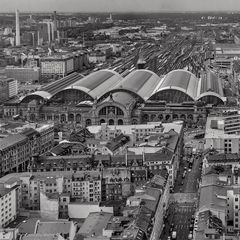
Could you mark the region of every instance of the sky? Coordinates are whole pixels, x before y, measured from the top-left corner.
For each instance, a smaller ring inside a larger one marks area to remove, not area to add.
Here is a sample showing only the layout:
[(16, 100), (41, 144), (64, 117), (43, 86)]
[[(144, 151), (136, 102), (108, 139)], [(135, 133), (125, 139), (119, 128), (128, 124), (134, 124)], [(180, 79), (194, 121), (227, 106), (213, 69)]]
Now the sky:
[(49, 11), (49, 12), (54, 10), (64, 12), (131, 12), (143, 12), (156, 11), (154, 12), (163, 11), (240, 11), (240, 0), (0, 0), (0, 12), (12, 12), (16, 9), (19, 9), (21, 11)]

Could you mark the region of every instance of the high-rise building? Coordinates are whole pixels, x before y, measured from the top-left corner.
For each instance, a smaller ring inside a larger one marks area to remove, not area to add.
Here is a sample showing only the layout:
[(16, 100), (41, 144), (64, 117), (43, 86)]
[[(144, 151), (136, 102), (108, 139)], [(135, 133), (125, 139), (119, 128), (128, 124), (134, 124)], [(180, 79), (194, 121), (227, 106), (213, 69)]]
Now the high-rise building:
[(46, 43), (50, 44), (55, 39), (54, 32), (54, 22), (48, 20), (42, 21), (44, 22), (39, 23), (38, 28), (38, 45), (42, 45), (42, 44)]
[(20, 46), (20, 30), (19, 15), (19, 10), (16, 10), (16, 46)]
[(18, 93), (18, 85), (17, 80), (3, 76), (4, 77), (0, 77), (0, 102), (3, 101), (5, 101), (12, 97), (16, 96)]

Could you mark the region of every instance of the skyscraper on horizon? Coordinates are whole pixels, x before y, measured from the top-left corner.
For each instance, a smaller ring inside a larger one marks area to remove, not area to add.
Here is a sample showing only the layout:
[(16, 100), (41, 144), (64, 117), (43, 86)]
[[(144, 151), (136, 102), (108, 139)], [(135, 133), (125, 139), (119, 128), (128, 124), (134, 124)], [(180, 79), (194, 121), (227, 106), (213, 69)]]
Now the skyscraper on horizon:
[(16, 13), (16, 35), (15, 38), (16, 36), (15, 42), (16, 40), (16, 46), (20, 46), (20, 30), (19, 15), (19, 11), (17, 8)]

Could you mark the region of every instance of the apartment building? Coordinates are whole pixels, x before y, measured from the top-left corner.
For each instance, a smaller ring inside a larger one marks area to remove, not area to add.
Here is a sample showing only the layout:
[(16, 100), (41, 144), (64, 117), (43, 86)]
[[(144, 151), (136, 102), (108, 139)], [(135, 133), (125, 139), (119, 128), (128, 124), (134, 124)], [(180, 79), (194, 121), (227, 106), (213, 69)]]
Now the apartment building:
[(102, 197), (102, 178), (100, 172), (87, 172), (85, 173), (75, 174), (73, 175), (72, 186), (72, 197), (77, 198), (81, 201), (84, 202), (97, 202), (101, 201)]
[(20, 186), (19, 186), (17, 181), (12, 179), (11, 179), (5, 183), (4, 184), (0, 183), (0, 227), (4, 227), (10, 223), (11, 222), (15, 220), (19, 212), (20, 200)]
[(31, 162), (32, 158), (35, 154), (42, 154), (52, 148), (54, 143), (54, 130), (53, 125), (43, 125), (41, 126), (35, 126), (35, 128), (26, 128), (14, 129), (13, 133), (14, 132), (18, 132), (20, 133), (10, 135), (0, 140), (0, 156), (1, 160), (0, 165), (0, 175), (3, 175), (13, 171), (14, 172), (22, 172), (27, 170)]
[(0, 101), (2, 102), (6, 101), (15, 96), (18, 94), (18, 84), (17, 80), (16, 80), (12, 78), (8, 78), (4, 76), (1, 76), (0, 79)]
[(26, 170), (31, 158), (31, 154), (30, 150), (31, 146), (28, 141), (27, 137), (21, 134), (14, 134), (0, 140), (0, 174), (1, 176), (10, 172), (26, 171)]

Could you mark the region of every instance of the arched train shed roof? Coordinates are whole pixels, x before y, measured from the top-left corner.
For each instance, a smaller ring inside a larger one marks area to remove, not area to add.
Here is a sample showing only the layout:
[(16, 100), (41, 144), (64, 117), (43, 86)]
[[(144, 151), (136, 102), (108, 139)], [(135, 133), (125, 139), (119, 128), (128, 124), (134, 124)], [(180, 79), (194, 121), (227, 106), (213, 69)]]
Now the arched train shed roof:
[(156, 93), (164, 90), (168, 90), (170, 89), (174, 90), (178, 90), (186, 94), (193, 99), (193, 100), (197, 98), (197, 93), (199, 81), (195, 76), (194, 74), (185, 70), (174, 70), (170, 72), (169, 72), (163, 79), (161, 83), (156, 91)]
[(86, 93), (92, 97), (93, 99), (98, 98), (99, 98), (108, 91), (111, 87), (116, 85), (117, 84), (123, 80), (122, 76), (116, 72), (111, 70), (105, 69), (106, 70), (101, 70), (90, 74), (69, 86), (65, 89), (77, 89), (82, 91)]
[(210, 70), (204, 75), (203, 75), (201, 79), (200, 80), (200, 86), (198, 97), (197, 99), (199, 100), (203, 97), (208, 96), (214, 96), (222, 100), (223, 101), (225, 101), (221, 79), (218, 78), (217, 75)]
[(108, 90), (113, 86), (119, 83), (122, 79), (121, 75), (111, 70), (100, 70), (89, 75), (85, 77), (78, 73), (73, 73), (44, 87), (40, 90), (26, 96), (22, 101), (26, 100), (28, 98), (33, 98), (35, 95), (44, 99), (50, 99), (55, 95), (63, 91), (71, 89), (76, 89), (84, 92), (89, 95), (92, 99), (100, 97)]
[(148, 100), (149, 98), (152, 94), (155, 89), (158, 85), (161, 79), (160, 79), (158, 75), (153, 72), (150, 71), (145, 69), (140, 69), (142, 70), (137, 70), (132, 72), (128, 75), (120, 82), (109, 91), (109, 93), (112, 92), (124, 91), (134, 93), (132, 94), (137, 95), (144, 101)]
[(155, 94), (159, 94), (166, 90), (174, 90), (179, 91), (184, 93), (188, 96), (194, 101), (200, 100), (203, 96), (213, 96), (218, 98), (224, 102), (225, 100), (222, 86), (221, 81), (212, 71), (208, 70), (206, 74), (199, 79), (192, 73), (188, 71), (180, 69), (181, 70), (174, 70), (168, 73), (162, 80), (158, 87), (152, 95), (153, 99)]
[(40, 90), (33, 93), (29, 94), (22, 99), (22, 101), (24, 101), (29, 98), (31, 99), (35, 96), (45, 99), (50, 99), (52, 96), (61, 91), (75, 82), (76, 82), (83, 78), (83, 75), (80, 74), (75, 72), (71, 74), (45, 86), (40, 89)]

